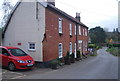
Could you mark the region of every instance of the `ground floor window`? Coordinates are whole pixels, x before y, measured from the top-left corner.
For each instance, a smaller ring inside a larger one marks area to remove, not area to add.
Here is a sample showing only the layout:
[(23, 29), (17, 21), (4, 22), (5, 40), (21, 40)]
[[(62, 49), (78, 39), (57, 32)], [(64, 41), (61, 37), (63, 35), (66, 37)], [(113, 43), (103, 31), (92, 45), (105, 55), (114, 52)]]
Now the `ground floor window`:
[(70, 54), (72, 54), (72, 42), (70, 42)]
[(33, 50), (33, 52), (36, 48), (35, 47), (35, 43), (31, 42), (29, 42), (28, 45), (28, 50)]
[(63, 48), (62, 43), (59, 43), (58, 49), (59, 51), (59, 58), (62, 58), (63, 57), (62, 52)]
[(75, 59), (77, 57), (76, 52), (76, 42), (74, 45), (74, 51)]

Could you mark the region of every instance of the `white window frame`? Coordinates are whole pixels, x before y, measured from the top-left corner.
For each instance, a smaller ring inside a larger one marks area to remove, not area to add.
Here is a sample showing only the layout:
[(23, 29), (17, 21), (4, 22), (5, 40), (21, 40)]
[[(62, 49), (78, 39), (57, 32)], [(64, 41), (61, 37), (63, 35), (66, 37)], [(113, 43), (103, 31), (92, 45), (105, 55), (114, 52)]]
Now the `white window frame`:
[(72, 37), (72, 24), (70, 22), (69, 26), (70, 30), (70, 34)]
[(81, 26), (79, 26), (79, 35), (81, 35)]
[(74, 52), (75, 58), (77, 58), (76, 47), (76, 43), (74, 43)]
[(76, 29), (76, 24), (75, 27), (75, 36), (77, 34)]
[(85, 29), (85, 36), (87, 36), (87, 29)]
[(59, 33), (62, 33), (62, 18), (59, 18), (58, 23), (58, 27)]
[(85, 32), (83, 27), (83, 36), (85, 35), (84, 31)]
[(70, 42), (70, 54), (72, 54), (72, 42)]
[[(29, 42), (28, 45), (28, 50), (33, 51), (37, 50), (36, 49), (36, 43), (34, 42)], [(34, 46), (31, 46), (31, 44), (34, 44)], [(32, 48), (33, 48), (33, 49), (32, 50)]]
[(63, 56), (63, 47), (62, 43), (59, 43), (58, 48), (58, 52), (59, 56), (57, 57), (62, 58)]

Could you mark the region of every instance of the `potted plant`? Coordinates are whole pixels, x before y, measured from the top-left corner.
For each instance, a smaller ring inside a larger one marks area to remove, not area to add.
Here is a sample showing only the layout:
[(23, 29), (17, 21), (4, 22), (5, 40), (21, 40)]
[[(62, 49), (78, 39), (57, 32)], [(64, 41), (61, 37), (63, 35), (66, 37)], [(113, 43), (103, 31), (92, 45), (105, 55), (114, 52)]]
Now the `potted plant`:
[(53, 59), (50, 63), (52, 69), (58, 69), (58, 60), (56, 58), (54, 61)]
[(79, 49), (77, 52), (77, 56), (76, 61), (78, 61), (82, 58), (81, 57)]
[(75, 57), (73, 52), (70, 56), (71, 56), (71, 63), (75, 63)]
[(71, 63), (70, 59), (70, 55), (69, 51), (67, 51), (67, 55), (64, 57), (65, 61), (65, 64), (70, 65)]
[(58, 63), (61, 67), (62, 66), (65, 64), (64, 57), (62, 58), (58, 58)]

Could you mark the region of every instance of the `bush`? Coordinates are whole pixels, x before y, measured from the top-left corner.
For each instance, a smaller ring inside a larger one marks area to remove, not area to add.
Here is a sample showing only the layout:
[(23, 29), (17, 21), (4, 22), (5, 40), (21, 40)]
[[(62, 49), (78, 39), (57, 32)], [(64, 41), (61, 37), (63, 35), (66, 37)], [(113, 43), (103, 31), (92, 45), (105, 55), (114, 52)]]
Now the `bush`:
[(71, 63), (75, 63), (75, 57), (73, 52), (70, 56), (71, 58)]
[(79, 49), (77, 52), (77, 56), (76, 60), (78, 61), (81, 60), (81, 55)]
[(70, 65), (70, 55), (69, 51), (67, 51), (67, 55), (64, 57), (65, 63), (66, 64)]
[(120, 47), (120, 44), (113, 44), (113, 47)]
[(97, 46), (94, 44), (88, 44), (88, 48), (95, 48)]
[(62, 58), (58, 58), (58, 63), (60, 66), (64, 65), (65, 62), (64, 57)]
[(58, 67), (58, 61), (59, 60), (55, 59), (51, 61), (50, 64), (51, 68), (53, 69), (57, 69)]

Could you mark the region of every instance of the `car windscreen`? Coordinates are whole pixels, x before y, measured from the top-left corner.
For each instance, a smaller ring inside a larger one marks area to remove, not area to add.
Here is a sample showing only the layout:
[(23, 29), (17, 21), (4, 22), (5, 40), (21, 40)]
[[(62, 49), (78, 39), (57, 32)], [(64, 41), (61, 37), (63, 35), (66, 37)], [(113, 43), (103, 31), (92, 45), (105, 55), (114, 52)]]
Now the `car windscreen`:
[(23, 51), (20, 49), (8, 49), (11, 53), (12, 55), (17, 56), (27, 56), (27, 54)]

